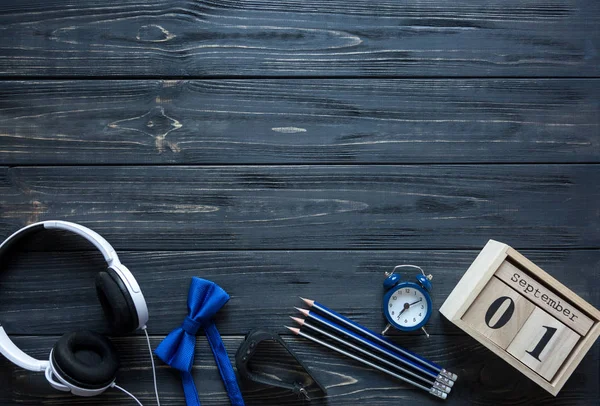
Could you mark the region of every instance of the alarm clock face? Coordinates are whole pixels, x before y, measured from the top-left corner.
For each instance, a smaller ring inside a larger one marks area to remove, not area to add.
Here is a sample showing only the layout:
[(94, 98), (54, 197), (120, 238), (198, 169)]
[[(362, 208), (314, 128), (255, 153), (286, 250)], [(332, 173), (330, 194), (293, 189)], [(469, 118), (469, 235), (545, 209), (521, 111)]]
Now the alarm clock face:
[(388, 292), (384, 299), (384, 313), (388, 321), (399, 330), (410, 331), (421, 328), (428, 320), (431, 314), (431, 300), (429, 296), (421, 287), (414, 283), (406, 282), (398, 285)]

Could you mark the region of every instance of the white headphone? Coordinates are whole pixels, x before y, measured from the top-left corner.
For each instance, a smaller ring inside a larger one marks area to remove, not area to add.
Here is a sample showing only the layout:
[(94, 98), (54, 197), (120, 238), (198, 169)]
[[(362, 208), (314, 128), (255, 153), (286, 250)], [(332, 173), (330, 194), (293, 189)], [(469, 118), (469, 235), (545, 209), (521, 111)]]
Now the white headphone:
[[(109, 339), (102, 335), (91, 331), (78, 331), (65, 334), (56, 343), (50, 353), (48, 360), (38, 360), (28, 355), (14, 344), (0, 323), (0, 353), (17, 366), (32, 371), (45, 373), (45, 377), (53, 388), (80, 396), (96, 396), (115, 386), (115, 376), (119, 366), (117, 353)], [(114, 333), (128, 333), (140, 329), (145, 330), (148, 319), (148, 308), (140, 287), (132, 274), (120, 261), (114, 249), (103, 237), (86, 227), (66, 221), (44, 221), (27, 226), (14, 233), (0, 245), (0, 262), (11, 250), (15, 243), (32, 234), (47, 229), (67, 230), (81, 236), (93, 244), (102, 254), (108, 266), (106, 271), (100, 271), (96, 277), (96, 290), (106, 317), (111, 324)]]

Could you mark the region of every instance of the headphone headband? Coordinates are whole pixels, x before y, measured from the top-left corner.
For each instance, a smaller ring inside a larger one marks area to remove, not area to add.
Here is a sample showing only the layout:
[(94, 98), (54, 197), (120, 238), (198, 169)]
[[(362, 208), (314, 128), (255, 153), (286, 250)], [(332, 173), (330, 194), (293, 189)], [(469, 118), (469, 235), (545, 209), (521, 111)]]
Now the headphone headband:
[(78, 224), (64, 221), (46, 221), (42, 223), (46, 229), (56, 229), (70, 231), (83, 237), (94, 245), (102, 254), (109, 267), (110, 267), (115, 263), (119, 263), (119, 260), (115, 250), (103, 237), (94, 231), (88, 228)]
[(55, 220), (57, 221), (45, 221), (32, 224), (18, 230), (5, 240), (0, 246), (0, 255), (16, 242), (29, 235), (47, 229), (58, 229), (72, 232), (84, 238), (95, 246), (102, 254), (109, 267), (113, 265), (114, 262), (119, 263), (118, 256), (113, 248), (102, 236), (90, 229), (79, 224), (63, 221)]
[(0, 353), (5, 356), (8, 360), (24, 369), (36, 372), (40, 372), (46, 370), (49, 365), (49, 361), (38, 360), (28, 355), (15, 345), (9, 337), (1, 324), (0, 327)]
[[(4, 255), (16, 242), (29, 235), (45, 229), (58, 229), (72, 232), (84, 238), (95, 246), (102, 254), (109, 268), (113, 270), (123, 282), (133, 301), (139, 321), (138, 329), (145, 327), (148, 317), (147, 305), (137, 282), (129, 270), (120, 262), (115, 250), (102, 236), (90, 229), (81, 225), (69, 222), (56, 220), (57, 221), (45, 221), (29, 225), (15, 232), (0, 245), (0, 267)], [(46, 370), (49, 366), (49, 361), (38, 360), (28, 355), (16, 346), (0, 323), (0, 353), (13, 363), (25, 369), (38, 372)]]

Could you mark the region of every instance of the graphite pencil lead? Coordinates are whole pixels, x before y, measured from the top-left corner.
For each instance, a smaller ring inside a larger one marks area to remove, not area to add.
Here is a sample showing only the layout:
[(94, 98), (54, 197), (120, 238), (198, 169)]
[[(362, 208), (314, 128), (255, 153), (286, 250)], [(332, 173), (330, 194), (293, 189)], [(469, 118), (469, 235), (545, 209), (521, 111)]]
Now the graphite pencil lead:
[(291, 331), (295, 334), (298, 335), (300, 331), (300, 329), (287, 326), (283, 326), (285, 327)]
[(309, 311), (308, 310), (296, 307), (294, 308), (303, 314), (303, 315), (307, 316), (309, 315)]
[(301, 326), (304, 324), (305, 320), (303, 319), (291, 316), (289, 317)]

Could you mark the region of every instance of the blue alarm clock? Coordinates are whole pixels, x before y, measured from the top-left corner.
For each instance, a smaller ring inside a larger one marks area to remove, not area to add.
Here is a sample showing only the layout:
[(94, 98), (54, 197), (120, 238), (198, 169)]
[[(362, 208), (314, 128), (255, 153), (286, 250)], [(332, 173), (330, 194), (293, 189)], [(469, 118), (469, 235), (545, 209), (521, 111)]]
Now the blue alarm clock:
[[(386, 278), (384, 282), (384, 287), (387, 291), (383, 298), (383, 312), (388, 322), (387, 326), (382, 333), (385, 335), (391, 327), (401, 331), (413, 331), (422, 329), (429, 338), (429, 335), (423, 326), (428, 322), (432, 313), (432, 301), (430, 296), (432, 275), (426, 275), (422, 268), (415, 265), (397, 265), (391, 273), (386, 272)], [(406, 281), (402, 282), (399, 274), (394, 271), (400, 268), (413, 268), (418, 269), (421, 273), (416, 276), (416, 282)]]

